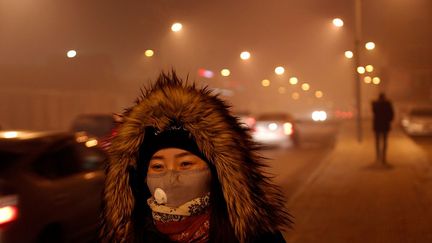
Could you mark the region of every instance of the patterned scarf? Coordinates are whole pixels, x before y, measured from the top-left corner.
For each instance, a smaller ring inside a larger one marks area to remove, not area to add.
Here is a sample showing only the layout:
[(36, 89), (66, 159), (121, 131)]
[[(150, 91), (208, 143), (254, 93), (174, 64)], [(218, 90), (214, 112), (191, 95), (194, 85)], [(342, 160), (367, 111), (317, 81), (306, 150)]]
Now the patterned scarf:
[(209, 194), (202, 197), (194, 199), (176, 208), (172, 208), (164, 205), (157, 204), (153, 198), (148, 199), (147, 202), (151, 209), (154, 223), (158, 231), (168, 236), (172, 241), (184, 243), (195, 242), (200, 243), (209, 241), (210, 216), (209, 201)]

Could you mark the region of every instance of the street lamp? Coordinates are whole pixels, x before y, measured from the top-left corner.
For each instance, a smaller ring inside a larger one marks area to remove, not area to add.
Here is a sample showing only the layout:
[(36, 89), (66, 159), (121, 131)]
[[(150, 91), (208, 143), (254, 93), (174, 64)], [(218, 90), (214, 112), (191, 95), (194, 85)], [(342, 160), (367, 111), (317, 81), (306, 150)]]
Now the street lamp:
[(174, 32), (179, 32), (182, 28), (183, 27), (182, 24), (177, 22), (178, 23), (174, 23), (171, 27), (171, 30)]
[(353, 58), (354, 55), (352, 51), (345, 51), (345, 53), (344, 53), (346, 58), (350, 59)]
[(292, 77), (289, 79), (289, 83), (292, 85), (296, 85), (298, 82), (298, 78), (296, 77)]
[(69, 50), (67, 53), (67, 57), (69, 58), (73, 58), (76, 57), (77, 53), (75, 50)]
[(146, 57), (152, 57), (154, 55), (154, 51), (150, 49), (149, 49), (147, 50), (146, 50), (144, 54), (145, 54)]
[(338, 27), (342, 27), (344, 24), (343, 20), (339, 18), (335, 18), (334, 20), (333, 18), (333, 22), (332, 20), (334, 26)]
[(365, 48), (368, 50), (373, 50), (375, 47), (375, 43), (373, 42), (368, 42), (365, 44)]
[(274, 69), (276, 70), (274, 70), (277, 75), (281, 75), (284, 74), (285, 70), (282, 66), (279, 66)]
[(222, 76), (226, 77), (230, 75), (230, 70), (228, 69), (222, 69), (220, 73), (221, 73)]
[(261, 83), (263, 87), (267, 87), (270, 86), (270, 80), (266, 79), (265, 79), (261, 81)]
[(247, 51), (243, 51), (242, 53), (241, 51), (240, 57), (242, 60), (246, 60), (250, 59), (251, 54)]

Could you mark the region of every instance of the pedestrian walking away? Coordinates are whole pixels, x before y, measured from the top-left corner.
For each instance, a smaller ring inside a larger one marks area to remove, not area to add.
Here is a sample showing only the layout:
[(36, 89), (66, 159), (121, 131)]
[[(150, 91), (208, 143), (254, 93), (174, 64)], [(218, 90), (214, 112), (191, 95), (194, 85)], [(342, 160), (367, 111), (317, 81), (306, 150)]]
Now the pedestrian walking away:
[(376, 156), (377, 160), (384, 164), (387, 163), (386, 157), (387, 147), (387, 142), (388, 134), (391, 128), (391, 123), (394, 117), (394, 113), (392, 103), (386, 98), (385, 94), (381, 92), (379, 95), (378, 99), (372, 102), (373, 120), (373, 129), (375, 134), (375, 138)]
[(254, 242), (285, 242), (281, 231), (291, 226), (291, 217), (285, 209), (285, 201), (280, 190), (263, 171), (265, 164), (260, 154), (260, 147), (253, 142), (248, 132), (231, 113), (228, 104), (207, 88), (198, 88), (195, 84), (181, 80), (173, 71), (169, 73), (162, 73), (156, 81), (142, 92), (135, 105), (125, 110), (110, 147), (110, 159), (107, 165), (102, 217), (101, 238), (102, 242)]

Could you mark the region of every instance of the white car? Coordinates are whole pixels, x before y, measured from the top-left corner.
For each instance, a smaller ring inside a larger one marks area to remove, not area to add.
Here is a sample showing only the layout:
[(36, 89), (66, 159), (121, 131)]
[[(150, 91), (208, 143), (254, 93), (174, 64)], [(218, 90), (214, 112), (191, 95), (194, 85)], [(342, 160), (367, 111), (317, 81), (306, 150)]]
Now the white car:
[(254, 130), (252, 135), (253, 135), (254, 140), (264, 145), (283, 147), (290, 147), (298, 145), (298, 132), (293, 118), (291, 115), (283, 113), (270, 113), (268, 114), (264, 114), (257, 117)]
[(107, 158), (105, 152), (97, 146), (97, 142), (76, 137), (74, 134), (18, 131), (0, 131), (0, 242), (4, 243), (19, 242), (93, 242), (97, 240), (100, 206), (104, 180), (104, 173), (103, 168)]
[(423, 135), (432, 135), (432, 108), (412, 108), (408, 113), (404, 115), (401, 121), (401, 124), (405, 131), (408, 135), (418, 136)]

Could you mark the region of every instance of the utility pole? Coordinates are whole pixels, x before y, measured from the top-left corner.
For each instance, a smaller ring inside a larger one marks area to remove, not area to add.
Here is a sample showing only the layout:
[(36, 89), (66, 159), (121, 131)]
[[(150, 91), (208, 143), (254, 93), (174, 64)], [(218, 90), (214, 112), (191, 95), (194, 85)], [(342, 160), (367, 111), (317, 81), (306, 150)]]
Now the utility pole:
[(360, 65), (360, 47), (362, 28), (362, 11), (361, 0), (355, 0), (355, 35), (354, 58), (354, 66), (355, 64), (354, 70), (355, 74), (354, 75), (355, 103), (356, 111), (357, 114), (356, 119), (357, 136), (357, 140), (360, 144), (362, 141), (362, 122), (361, 89), (361, 76), (357, 69)]

